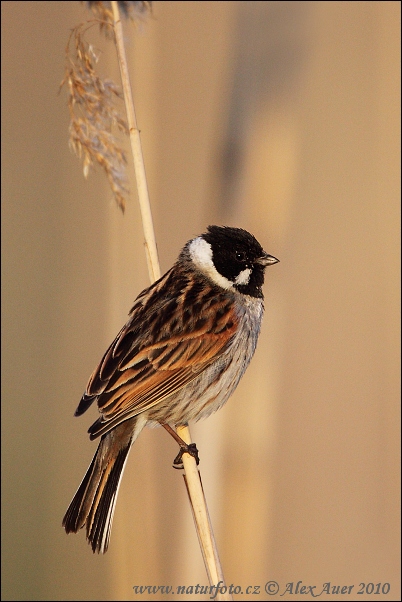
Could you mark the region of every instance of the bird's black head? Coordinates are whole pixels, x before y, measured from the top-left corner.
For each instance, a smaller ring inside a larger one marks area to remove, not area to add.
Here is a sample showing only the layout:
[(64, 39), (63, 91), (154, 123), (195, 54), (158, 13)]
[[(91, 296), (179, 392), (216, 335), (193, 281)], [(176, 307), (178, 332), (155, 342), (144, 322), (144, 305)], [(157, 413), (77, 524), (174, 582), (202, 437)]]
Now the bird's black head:
[(255, 237), (244, 229), (229, 227), (209, 226), (206, 233), (199, 237), (209, 244), (212, 252), (212, 262), (217, 272), (241, 293), (259, 298), (263, 298), (262, 287), (264, 280), (264, 271), (267, 266), (275, 263), (279, 260), (266, 253)]

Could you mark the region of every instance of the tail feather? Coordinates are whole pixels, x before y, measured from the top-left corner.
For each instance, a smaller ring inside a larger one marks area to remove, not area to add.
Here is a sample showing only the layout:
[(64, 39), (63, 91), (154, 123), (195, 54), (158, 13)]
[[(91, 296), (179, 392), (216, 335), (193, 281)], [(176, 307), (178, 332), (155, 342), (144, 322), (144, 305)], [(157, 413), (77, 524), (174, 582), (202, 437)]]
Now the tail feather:
[(95, 455), (76, 493), (67, 510), (62, 523), (67, 533), (75, 533), (85, 526), (87, 539), (92, 548), (93, 552), (105, 553), (108, 548), (112, 523), (117, 496), (122, 476), (131, 446), (146, 422), (145, 418), (140, 420), (136, 417), (119, 425), (101, 438)]
[(86, 518), (88, 515), (87, 507), (91, 505), (94, 497), (87, 493), (89, 488), (90, 484), (97, 480), (96, 476), (99, 471), (97, 469), (97, 461), (100, 456), (100, 449), (102, 445), (102, 440), (98, 446), (97, 450), (87, 471), (73, 499), (70, 504), (64, 517), (62, 524), (66, 531), (66, 533), (76, 533), (84, 526)]
[(131, 444), (120, 450), (114, 463), (111, 470), (103, 472), (99, 485), (95, 502), (92, 506), (86, 525), (86, 530), (87, 538), (91, 545), (93, 552), (104, 553), (108, 550), (111, 529), (118, 492), (122, 476), (131, 446)]

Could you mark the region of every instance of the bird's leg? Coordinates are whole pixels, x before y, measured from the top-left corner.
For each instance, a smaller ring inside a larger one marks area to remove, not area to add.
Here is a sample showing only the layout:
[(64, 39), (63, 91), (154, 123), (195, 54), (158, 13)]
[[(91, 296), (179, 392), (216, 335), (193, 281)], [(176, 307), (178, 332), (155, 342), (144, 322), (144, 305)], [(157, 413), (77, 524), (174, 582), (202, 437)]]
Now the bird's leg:
[(187, 444), (168, 423), (160, 423), (167, 431), (176, 441), (180, 445), (180, 450), (173, 462), (173, 468), (179, 469), (183, 468), (182, 457), (184, 453), (188, 453), (190, 455), (195, 458), (197, 465), (199, 464), (199, 460), (198, 451), (195, 443)]

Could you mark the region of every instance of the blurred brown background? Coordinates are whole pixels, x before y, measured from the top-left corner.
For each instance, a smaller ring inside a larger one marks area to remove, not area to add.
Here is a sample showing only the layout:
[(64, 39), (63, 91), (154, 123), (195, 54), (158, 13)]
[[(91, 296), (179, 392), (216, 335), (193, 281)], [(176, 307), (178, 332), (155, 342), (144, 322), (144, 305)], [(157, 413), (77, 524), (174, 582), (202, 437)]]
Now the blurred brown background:
[[(320, 599), (354, 599), (362, 583), (391, 583), (391, 592), (375, 599), (399, 599), (399, 432), (400, 80), (400, 2), (218, 2), (154, 2), (154, 16), (144, 24), (125, 28), (162, 268), (169, 268), (183, 244), (213, 222), (247, 228), (282, 262), (267, 271), (265, 320), (256, 356), (235, 395), (220, 413), (191, 428), (202, 458), (202, 473), (227, 584), (261, 586), (260, 600), (268, 599), (263, 584), (274, 578), (284, 591), (287, 583), (302, 580), (304, 585), (355, 585), (352, 596), (324, 596)], [(3, 323), (2, 370), (3, 518), (3, 600), (145, 600), (159, 597), (133, 594), (133, 585), (207, 585), (206, 577), (181, 475), (170, 467), (177, 447), (161, 429), (144, 431), (132, 451), (120, 491), (109, 552), (103, 557), (93, 556), (83, 534), (66, 536), (61, 527), (61, 519), (96, 449), (85, 433), (96, 411), (77, 419), (72, 416), (91, 372), (126, 317), (135, 296), (148, 284), (138, 206), (133, 192), (124, 218), (114, 204), (102, 174), (92, 173), (85, 182), (80, 164), (67, 147), (68, 114), (65, 91), (56, 96), (64, 71), (64, 52), (70, 28), (90, 16), (78, 2), (2, 2), (2, 199)], [(90, 36), (102, 50), (100, 70), (117, 79), (113, 45), (94, 34)], [(209, 599), (174, 595), (163, 599)]]

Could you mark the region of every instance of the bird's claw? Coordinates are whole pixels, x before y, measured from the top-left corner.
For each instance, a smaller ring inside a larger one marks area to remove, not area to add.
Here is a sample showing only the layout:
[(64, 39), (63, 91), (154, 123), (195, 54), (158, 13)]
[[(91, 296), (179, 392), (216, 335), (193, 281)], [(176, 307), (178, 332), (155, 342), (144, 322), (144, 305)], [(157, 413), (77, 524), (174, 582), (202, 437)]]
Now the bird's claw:
[(195, 443), (192, 443), (185, 446), (181, 447), (179, 452), (173, 462), (173, 467), (177, 469), (182, 469), (184, 468), (182, 460), (183, 453), (187, 453), (195, 458), (197, 466), (199, 462), (198, 450)]

